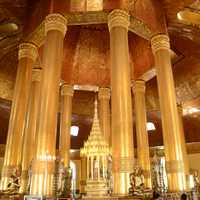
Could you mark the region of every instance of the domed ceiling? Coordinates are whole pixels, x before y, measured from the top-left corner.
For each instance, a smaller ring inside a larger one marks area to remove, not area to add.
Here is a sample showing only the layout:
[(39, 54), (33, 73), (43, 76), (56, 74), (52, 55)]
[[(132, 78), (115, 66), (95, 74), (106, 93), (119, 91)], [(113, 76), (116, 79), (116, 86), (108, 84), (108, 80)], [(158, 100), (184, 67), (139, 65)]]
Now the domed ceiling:
[[(148, 121), (154, 122), (157, 129), (149, 134), (150, 146), (162, 145), (162, 129), (156, 78), (153, 56), (151, 50), (149, 39), (154, 34), (162, 32), (169, 34), (171, 43), (173, 70), (177, 97), (177, 101), (182, 103), (185, 111), (184, 120), (185, 133), (187, 142), (200, 142), (200, 113), (187, 114), (188, 109), (193, 108), (200, 109), (200, 30), (198, 26), (182, 23), (177, 17), (178, 12), (187, 8), (199, 9), (199, 1), (185, 0), (114, 0), (62, 0), (58, 1), (48, 0), (39, 1), (17, 0), (0, 0), (0, 26), (6, 23), (14, 22), (17, 26), (17, 30), (0, 33), (0, 140), (1, 144), (5, 143), (9, 116), (12, 97), (17, 68), (17, 48), (20, 42), (26, 39), (39, 26), (46, 15), (50, 12), (59, 12), (65, 15), (72, 16), (64, 42), (64, 52), (62, 74), (61, 79), (68, 83), (82, 86), (86, 86), (110, 87), (110, 68), (109, 31), (105, 20), (108, 12), (115, 8), (121, 8), (129, 10), (132, 19), (129, 35), (129, 44), (131, 75), (132, 80), (139, 78), (146, 79), (146, 100)], [(77, 138), (72, 137), (72, 148), (80, 148), (83, 144), (83, 140), (86, 139), (91, 127), (93, 111), (94, 92), (84, 91), (76, 91), (73, 100), (73, 111), (72, 124), (80, 126), (80, 132)], [(39, 52), (42, 53), (42, 45)]]

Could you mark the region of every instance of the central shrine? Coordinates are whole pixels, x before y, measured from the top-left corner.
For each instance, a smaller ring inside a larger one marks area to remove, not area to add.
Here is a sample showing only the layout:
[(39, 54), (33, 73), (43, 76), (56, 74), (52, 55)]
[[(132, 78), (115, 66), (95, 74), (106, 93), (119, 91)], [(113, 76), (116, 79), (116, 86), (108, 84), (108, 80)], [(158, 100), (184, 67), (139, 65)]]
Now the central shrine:
[(87, 141), (84, 143), (84, 147), (80, 150), (81, 156), (86, 157), (87, 161), (87, 178), (85, 190), (87, 195), (87, 197), (108, 197), (108, 190), (109, 192), (108, 183), (108, 164), (110, 153), (110, 149), (109, 145), (105, 139), (100, 129), (100, 126), (98, 118), (97, 109), (97, 101), (95, 101), (95, 105), (94, 118), (92, 127), (90, 135)]

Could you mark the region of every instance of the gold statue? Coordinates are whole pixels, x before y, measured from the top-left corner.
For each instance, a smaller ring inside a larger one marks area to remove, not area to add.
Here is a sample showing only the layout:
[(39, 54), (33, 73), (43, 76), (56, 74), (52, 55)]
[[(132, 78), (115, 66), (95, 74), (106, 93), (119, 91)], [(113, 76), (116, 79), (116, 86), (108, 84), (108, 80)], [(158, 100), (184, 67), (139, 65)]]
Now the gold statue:
[(20, 184), (20, 174), (18, 170), (16, 168), (13, 173), (10, 177), (10, 180), (7, 186), (7, 190), (6, 190), (1, 193), (6, 194), (17, 194), (19, 192)]
[(133, 173), (130, 174), (130, 180), (131, 188), (129, 188), (129, 193), (132, 195), (139, 195), (143, 193), (145, 188), (144, 187), (144, 179), (143, 170), (139, 167), (137, 167), (139, 166), (135, 167)]

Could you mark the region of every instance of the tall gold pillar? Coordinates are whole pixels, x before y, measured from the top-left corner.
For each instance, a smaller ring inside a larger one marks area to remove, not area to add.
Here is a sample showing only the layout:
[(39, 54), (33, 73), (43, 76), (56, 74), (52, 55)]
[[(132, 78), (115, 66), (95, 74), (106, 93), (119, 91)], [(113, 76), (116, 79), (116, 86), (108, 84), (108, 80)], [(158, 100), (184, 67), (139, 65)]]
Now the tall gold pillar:
[(20, 169), (22, 149), (24, 128), (28, 102), (30, 87), (31, 87), (32, 67), (37, 57), (37, 49), (35, 45), (28, 43), (22, 43), (19, 47), (18, 64), (18, 68), (13, 97), (9, 124), (8, 131), (7, 141), (5, 154), (3, 167), (1, 177), (2, 175), (0, 189), (5, 190), (8, 184), (9, 178), (13, 173), (19, 175), (20, 175)]
[(45, 20), (45, 29), (46, 37), (44, 46), (43, 59), (43, 70), (41, 82), (41, 90), (38, 126), (37, 129), (37, 141), (36, 154), (32, 169), (32, 178), (31, 182), (30, 193), (34, 195), (38, 195), (53, 196), (53, 183), (55, 167), (56, 143), (57, 117), (58, 109), (59, 91), (59, 87), (61, 72), (62, 61), (63, 51), (63, 42), (67, 27), (66, 28), (67, 21), (62, 15), (58, 14), (49, 14)]
[(87, 177), (87, 173), (89, 173), (86, 171), (90, 171), (88, 169), (87, 162), (87, 158), (86, 157), (82, 157), (81, 160), (81, 183), (80, 181), (81, 189), (80, 187), (81, 191), (79, 192), (84, 193), (85, 193), (85, 189)]
[(128, 189), (130, 186), (129, 175), (133, 170), (134, 158), (133, 131), (132, 109), (131, 96), (130, 70), (129, 61), (128, 38), (129, 17), (128, 13), (122, 10), (117, 9), (111, 12), (108, 17), (108, 23), (110, 34), (110, 43), (111, 65), (111, 98), (112, 120), (112, 152), (113, 166), (112, 166), (114, 182), (113, 183), (113, 191), (114, 195), (124, 195), (128, 194)]
[(133, 85), (133, 90), (135, 102), (135, 106), (136, 124), (137, 146), (137, 154), (139, 167), (141, 167), (144, 173), (144, 186), (147, 188), (152, 188), (151, 178), (151, 174), (149, 148), (148, 135), (146, 127), (147, 122), (146, 115), (145, 96), (145, 81), (141, 80), (136, 80)]
[(36, 148), (36, 142), (35, 144), (36, 138), (36, 127), (38, 116), (38, 111), (40, 92), (40, 87), (41, 69), (34, 68), (32, 74), (32, 80), (31, 89), (28, 106), (26, 121), (26, 123), (24, 131), (24, 138), (22, 156), (22, 167), (21, 182), (20, 193), (26, 193), (28, 188), (28, 181), (30, 177), (29, 176), (29, 172), (31, 165), (31, 163), (34, 157)]
[(186, 190), (189, 190), (190, 188), (189, 177), (190, 173), (189, 160), (187, 152), (186, 145), (184, 130), (183, 123), (183, 109), (181, 104), (178, 104), (178, 109), (180, 128), (182, 150), (183, 154), (184, 170), (186, 177)]
[(101, 130), (104, 137), (108, 143), (109, 144), (111, 145), (110, 128), (110, 102), (109, 104), (110, 98), (110, 89), (108, 88), (100, 88), (99, 91), (98, 95), (99, 103), (99, 114)]
[(70, 133), (72, 114), (72, 99), (74, 91), (73, 90), (73, 86), (65, 84), (64, 83), (61, 87), (61, 111), (60, 130), (60, 152), (61, 160), (63, 161), (64, 165), (65, 168), (69, 167), (70, 153)]
[(156, 69), (160, 103), (162, 122), (163, 136), (165, 152), (166, 162), (166, 169), (168, 177), (168, 188), (170, 192), (174, 192), (181, 191), (186, 189), (186, 184), (184, 168), (185, 163), (184, 162), (184, 158), (182, 146), (182, 135), (180, 129), (178, 112), (176, 102), (176, 98), (175, 89), (172, 70), (171, 64), (170, 49), (169, 37), (164, 34), (160, 34), (153, 37), (151, 41), (152, 48), (155, 60)]

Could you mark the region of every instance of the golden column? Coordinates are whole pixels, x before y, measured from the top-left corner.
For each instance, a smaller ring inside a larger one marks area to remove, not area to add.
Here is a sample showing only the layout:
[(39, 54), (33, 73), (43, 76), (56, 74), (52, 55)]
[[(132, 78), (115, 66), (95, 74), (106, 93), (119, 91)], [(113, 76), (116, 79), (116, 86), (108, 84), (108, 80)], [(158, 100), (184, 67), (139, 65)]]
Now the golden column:
[(41, 91), (39, 111), (39, 117), (37, 131), (37, 141), (36, 154), (32, 169), (32, 177), (31, 184), (30, 193), (34, 195), (38, 195), (53, 196), (53, 182), (55, 167), (56, 141), (57, 119), (58, 108), (59, 94), (59, 87), (61, 72), (62, 61), (63, 51), (63, 43), (65, 34), (67, 30), (67, 21), (62, 15), (58, 14), (49, 14), (45, 20), (45, 29), (46, 37), (44, 46), (43, 59), (43, 70), (41, 82)]
[(174, 192), (181, 191), (186, 189), (186, 184), (184, 168), (185, 163), (184, 162), (184, 156), (182, 146), (182, 139), (183, 135), (181, 134), (180, 127), (178, 112), (176, 102), (176, 98), (175, 89), (172, 70), (171, 64), (170, 49), (169, 37), (164, 34), (160, 34), (153, 37), (151, 41), (152, 48), (154, 56), (157, 75), (158, 88), (159, 92), (160, 105), (162, 120), (163, 137), (165, 150), (166, 164), (166, 169), (168, 176), (168, 188), (170, 192)]
[(180, 123), (181, 141), (183, 156), (184, 167), (184, 171), (186, 176), (186, 190), (192, 189), (190, 188), (189, 177), (190, 173), (189, 160), (187, 152), (186, 145), (184, 130), (183, 123), (183, 109), (181, 104), (178, 104), (178, 111)]
[(32, 67), (38, 55), (36, 46), (32, 44), (28, 43), (22, 43), (19, 47), (19, 52), (18, 59), (19, 57), (17, 75), (15, 85), (13, 97), (9, 124), (7, 140), (6, 148), (3, 167), (1, 177), (2, 175), (0, 189), (4, 191), (7, 187), (10, 176), (14, 173), (18, 176), (20, 171), (19, 172), (21, 161), (22, 148), (23, 138), (23, 130), (24, 130), (26, 114), (28, 102), (30, 87), (31, 87)]
[(60, 153), (61, 159), (63, 162), (65, 168), (67, 168), (69, 167), (70, 155), (70, 133), (72, 114), (72, 102), (73, 92), (74, 94), (73, 86), (65, 84), (64, 83), (61, 87), (61, 111), (60, 130)]
[(34, 68), (32, 74), (32, 82), (30, 95), (29, 100), (28, 108), (27, 112), (26, 123), (24, 131), (24, 141), (22, 155), (22, 167), (21, 182), (20, 193), (26, 193), (28, 188), (28, 181), (30, 177), (29, 176), (29, 172), (31, 165), (31, 163), (34, 157), (36, 148), (36, 142), (35, 144), (36, 138), (36, 127), (38, 116), (38, 111), (40, 92), (40, 87), (41, 69), (37, 68)]
[(82, 157), (81, 160), (81, 179), (80, 183), (81, 187), (81, 191), (79, 192), (84, 193), (85, 193), (85, 189), (87, 176), (87, 158), (86, 157)]
[(133, 171), (134, 157), (133, 130), (132, 109), (131, 94), (130, 71), (129, 60), (128, 37), (129, 14), (122, 10), (117, 9), (111, 12), (108, 17), (108, 23), (110, 34), (111, 74), (111, 91), (112, 127), (112, 145), (113, 173), (114, 183), (113, 187), (113, 191), (114, 195), (124, 195), (128, 194), (128, 188), (130, 187), (129, 174)]
[(110, 145), (111, 145), (110, 128), (110, 102), (109, 104), (110, 98), (110, 89), (108, 88), (100, 88), (99, 91), (98, 95), (99, 103), (99, 114), (101, 130), (104, 137), (108, 143)]
[(146, 115), (145, 96), (145, 81), (141, 80), (136, 80), (133, 85), (133, 90), (135, 102), (135, 106), (136, 124), (137, 144), (137, 154), (139, 167), (141, 167), (144, 173), (144, 186), (147, 188), (152, 188), (151, 177), (150, 161), (149, 148), (148, 135), (146, 127), (147, 122)]

